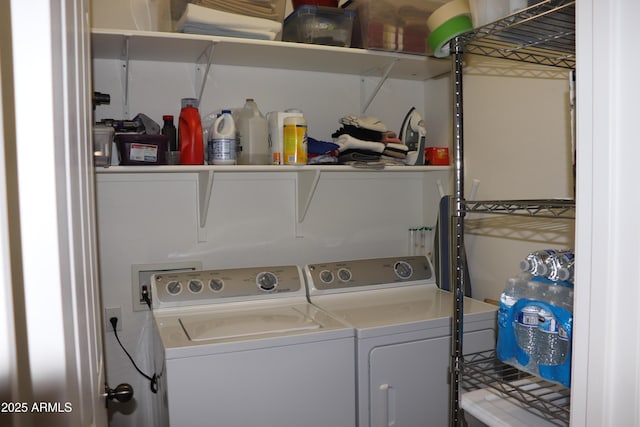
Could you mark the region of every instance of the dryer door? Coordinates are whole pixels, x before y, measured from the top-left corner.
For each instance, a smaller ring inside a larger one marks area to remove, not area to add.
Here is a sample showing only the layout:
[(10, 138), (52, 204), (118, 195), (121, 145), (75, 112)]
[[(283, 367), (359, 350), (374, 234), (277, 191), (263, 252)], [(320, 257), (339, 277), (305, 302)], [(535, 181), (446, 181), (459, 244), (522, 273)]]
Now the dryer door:
[[(451, 345), (450, 335), (433, 338), (406, 342), (377, 347), (372, 350), (369, 357), (370, 368), (369, 413), (371, 427), (383, 427), (396, 426), (401, 427), (444, 426), (448, 425), (449, 407), (449, 369)], [(493, 329), (482, 329), (464, 334), (465, 346), (465, 354), (489, 350), (495, 347), (495, 334)]]
[(414, 427), (427, 425), (440, 426), (447, 425), (448, 415), (448, 391), (449, 337), (442, 337), (375, 348), (370, 355), (370, 426), (375, 427), (402, 426)]

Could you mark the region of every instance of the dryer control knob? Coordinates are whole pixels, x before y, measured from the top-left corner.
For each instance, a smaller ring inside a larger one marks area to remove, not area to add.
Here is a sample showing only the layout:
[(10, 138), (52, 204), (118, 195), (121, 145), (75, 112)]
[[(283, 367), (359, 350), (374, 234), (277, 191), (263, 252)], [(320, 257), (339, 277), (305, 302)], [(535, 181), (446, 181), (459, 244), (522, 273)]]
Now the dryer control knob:
[(277, 286), (278, 282), (277, 276), (271, 272), (262, 272), (257, 275), (256, 279), (256, 283), (261, 290), (269, 292), (274, 290)]
[(351, 271), (347, 268), (340, 268), (337, 273), (339, 280), (343, 282), (348, 282), (352, 279), (352, 275)]
[(189, 290), (193, 293), (200, 293), (203, 289), (204, 286), (202, 281), (197, 279), (191, 279), (188, 284)]
[(209, 288), (214, 292), (218, 292), (222, 290), (224, 286), (224, 283), (222, 279), (216, 278), (214, 278), (209, 281)]
[(333, 282), (334, 278), (333, 272), (329, 270), (324, 270), (320, 272), (319, 276), (321, 281), (326, 284), (329, 284)]
[(182, 290), (182, 284), (178, 281), (170, 281), (167, 285), (167, 292), (171, 295), (179, 295)]
[(404, 280), (408, 279), (412, 276), (413, 272), (413, 269), (410, 264), (405, 261), (399, 261), (394, 264), (394, 269), (395, 273), (399, 278)]

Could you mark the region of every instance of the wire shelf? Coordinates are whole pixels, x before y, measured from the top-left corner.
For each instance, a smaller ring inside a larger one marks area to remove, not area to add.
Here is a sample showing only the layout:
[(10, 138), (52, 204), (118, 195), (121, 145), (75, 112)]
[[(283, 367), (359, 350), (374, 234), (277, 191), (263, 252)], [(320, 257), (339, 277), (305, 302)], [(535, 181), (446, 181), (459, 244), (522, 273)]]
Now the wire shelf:
[(571, 69), (575, 69), (575, 0), (545, 0), (504, 18), (475, 29), (461, 36), (463, 47), (465, 53), (512, 60), (529, 63)]
[(466, 213), (499, 214), (503, 215), (532, 216), (546, 218), (575, 219), (575, 201), (566, 199), (543, 199), (541, 200), (531, 199), (529, 200), (502, 200), (480, 201), (464, 201), (463, 208)]
[(468, 391), (480, 389), (490, 389), (510, 399), (527, 410), (554, 424), (562, 426), (568, 426), (570, 421), (570, 389), (558, 384), (550, 382), (518, 370), (514, 367), (503, 363), (495, 357), (495, 352), (492, 351), (465, 355), (461, 365), (463, 376), (462, 387)]

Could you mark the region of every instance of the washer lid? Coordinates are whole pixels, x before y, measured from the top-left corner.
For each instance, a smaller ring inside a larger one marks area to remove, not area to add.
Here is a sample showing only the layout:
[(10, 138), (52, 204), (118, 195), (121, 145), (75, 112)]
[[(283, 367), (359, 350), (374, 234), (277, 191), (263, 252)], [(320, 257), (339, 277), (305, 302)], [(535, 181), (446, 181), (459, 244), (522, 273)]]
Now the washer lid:
[(279, 335), (320, 329), (322, 326), (306, 314), (294, 307), (281, 307), (277, 308), (267, 308), (256, 310), (236, 312), (212, 313), (195, 315), (181, 316), (179, 321), (189, 340), (195, 342), (202, 341), (221, 340), (245, 337), (257, 337), (275, 334)]

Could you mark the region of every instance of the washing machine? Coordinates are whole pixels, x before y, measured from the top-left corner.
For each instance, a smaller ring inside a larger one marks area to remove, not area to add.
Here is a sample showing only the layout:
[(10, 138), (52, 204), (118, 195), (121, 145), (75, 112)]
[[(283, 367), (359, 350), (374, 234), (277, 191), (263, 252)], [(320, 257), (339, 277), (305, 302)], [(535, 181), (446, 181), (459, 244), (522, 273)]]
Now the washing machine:
[(195, 426), (245, 427), (249, 426), (300, 427), (354, 426), (356, 417), (356, 384), (354, 342), (354, 329), (307, 302), (302, 268), (298, 266), (271, 266), (265, 267), (196, 271), (158, 274), (152, 277), (152, 302), (155, 330), (165, 365), (159, 376), (160, 387), (165, 394), (166, 411), (159, 423), (178, 427)]
[[(356, 329), (356, 348), (358, 417), (357, 426), (364, 427), (394, 426), (405, 427), (448, 426), (449, 404), (449, 371), (451, 348), (451, 318), (454, 304), (452, 294), (437, 287), (431, 262), (424, 256), (412, 256), (354, 260), (309, 264), (304, 267), (310, 302)], [(466, 298), (464, 304), (464, 353), (495, 349), (496, 327), (496, 306)]]

